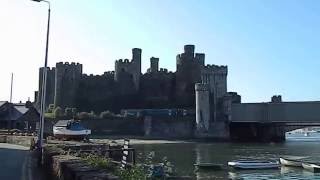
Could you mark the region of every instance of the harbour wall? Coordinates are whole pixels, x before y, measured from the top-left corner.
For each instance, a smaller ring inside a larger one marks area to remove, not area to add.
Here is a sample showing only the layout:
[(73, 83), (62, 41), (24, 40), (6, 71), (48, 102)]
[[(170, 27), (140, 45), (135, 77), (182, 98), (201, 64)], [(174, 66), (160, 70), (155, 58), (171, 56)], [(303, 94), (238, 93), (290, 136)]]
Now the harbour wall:
[(107, 170), (103, 169), (95, 168), (91, 166), (84, 162), (81, 158), (69, 155), (67, 155), (65, 151), (59, 148), (53, 147), (48, 147), (48, 146), (44, 148), (44, 163), (43, 167), (46, 173), (47, 179), (52, 180), (90, 180), (94, 179), (97, 180), (118, 180), (119, 178)]
[[(143, 136), (149, 138), (173, 138), (182, 139), (189, 138), (193, 137), (194, 132), (195, 120), (193, 117), (183, 118), (178, 118), (174, 117), (170, 118), (166, 117), (151, 117), (147, 116), (143, 118), (124, 118), (118, 117), (107, 119), (86, 119), (81, 121), (84, 127), (91, 129), (93, 136), (118, 135), (123, 136)], [(53, 125), (58, 121), (54, 120), (45, 120), (45, 135), (52, 135), (52, 131)]]
[(28, 147), (30, 147), (32, 143), (33, 140), (34, 142), (34, 137), (32, 136), (23, 136), (7, 135), (1, 135), (0, 138), (0, 143), (4, 143), (20, 145)]

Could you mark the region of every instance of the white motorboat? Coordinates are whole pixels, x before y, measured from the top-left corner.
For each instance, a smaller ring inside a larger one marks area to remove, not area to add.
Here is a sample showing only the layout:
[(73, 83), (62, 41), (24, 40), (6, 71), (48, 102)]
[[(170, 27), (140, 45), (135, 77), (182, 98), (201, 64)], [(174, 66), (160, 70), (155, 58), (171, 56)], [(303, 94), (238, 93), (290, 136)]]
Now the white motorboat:
[(237, 161), (234, 161), (228, 162), (228, 165), (236, 169), (266, 169), (279, 168), (280, 166), (279, 162), (277, 161), (267, 161), (249, 160), (241, 160)]
[(280, 157), (280, 164), (286, 166), (301, 167), (302, 167), (302, 163), (301, 159), (304, 159), (302, 158), (294, 158)]
[(320, 171), (320, 165), (315, 163), (311, 163), (303, 162), (302, 165), (303, 168), (307, 170), (315, 173), (319, 173)]
[(87, 129), (82, 126), (79, 121), (73, 120), (59, 120), (53, 127), (53, 133), (54, 137), (58, 138), (67, 139), (83, 139), (87, 136), (91, 134), (91, 130), (89, 129)]

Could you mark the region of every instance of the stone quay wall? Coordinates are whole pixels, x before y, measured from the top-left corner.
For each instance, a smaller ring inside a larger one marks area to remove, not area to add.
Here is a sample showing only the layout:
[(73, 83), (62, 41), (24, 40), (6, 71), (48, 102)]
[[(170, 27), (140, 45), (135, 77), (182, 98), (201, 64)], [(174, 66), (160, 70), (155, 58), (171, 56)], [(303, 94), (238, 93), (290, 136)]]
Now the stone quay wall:
[(81, 158), (69, 155), (61, 148), (58, 148), (54, 146), (46, 146), (44, 149), (44, 165), (43, 167), (46, 173), (48, 180), (105, 180), (119, 180), (119, 177), (116, 176), (104, 169), (95, 168), (91, 166), (84, 162)]
[(28, 147), (30, 147), (34, 141), (35, 137), (33, 136), (23, 136), (7, 135), (0, 135), (0, 143), (4, 143), (20, 145)]

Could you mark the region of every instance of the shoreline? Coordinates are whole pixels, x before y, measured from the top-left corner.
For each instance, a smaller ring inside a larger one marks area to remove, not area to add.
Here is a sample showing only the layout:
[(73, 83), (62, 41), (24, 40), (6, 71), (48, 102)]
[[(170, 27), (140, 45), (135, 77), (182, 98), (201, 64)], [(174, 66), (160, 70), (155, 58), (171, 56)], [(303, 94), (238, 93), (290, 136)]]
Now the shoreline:
[(108, 137), (104, 138), (90, 138), (90, 142), (97, 143), (112, 143), (123, 144), (124, 139), (130, 139), (130, 144), (133, 145), (138, 145), (155, 144), (176, 144), (193, 143), (197, 143), (196, 141), (188, 140), (175, 140), (157, 139), (152, 139), (134, 138), (113, 138)]

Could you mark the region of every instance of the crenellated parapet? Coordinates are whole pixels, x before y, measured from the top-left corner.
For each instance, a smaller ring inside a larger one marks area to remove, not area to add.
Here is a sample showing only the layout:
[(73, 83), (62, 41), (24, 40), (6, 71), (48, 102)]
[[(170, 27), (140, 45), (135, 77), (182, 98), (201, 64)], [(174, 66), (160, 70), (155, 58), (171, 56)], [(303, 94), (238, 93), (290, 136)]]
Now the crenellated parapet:
[(226, 66), (211, 65), (207, 65), (203, 67), (202, 66), (201, 73), (202, 71), (202, 75), (203, 73), (210, 74), (214, 74), (227, 75), (228, 73), (228, 67)]
[(176, 58), (177, 71), (182, 71), (186, 69), (187, 68), (189, 68), (190, 64), (193, 66), (195, 65), (200, 66), (204, 66), (205, 64), (205, 54), (203, 53), (195, 53), (195, 46), (193, 45), (185, 45), (184, 48), (184, 52), (180, 54), (177, 55)]

